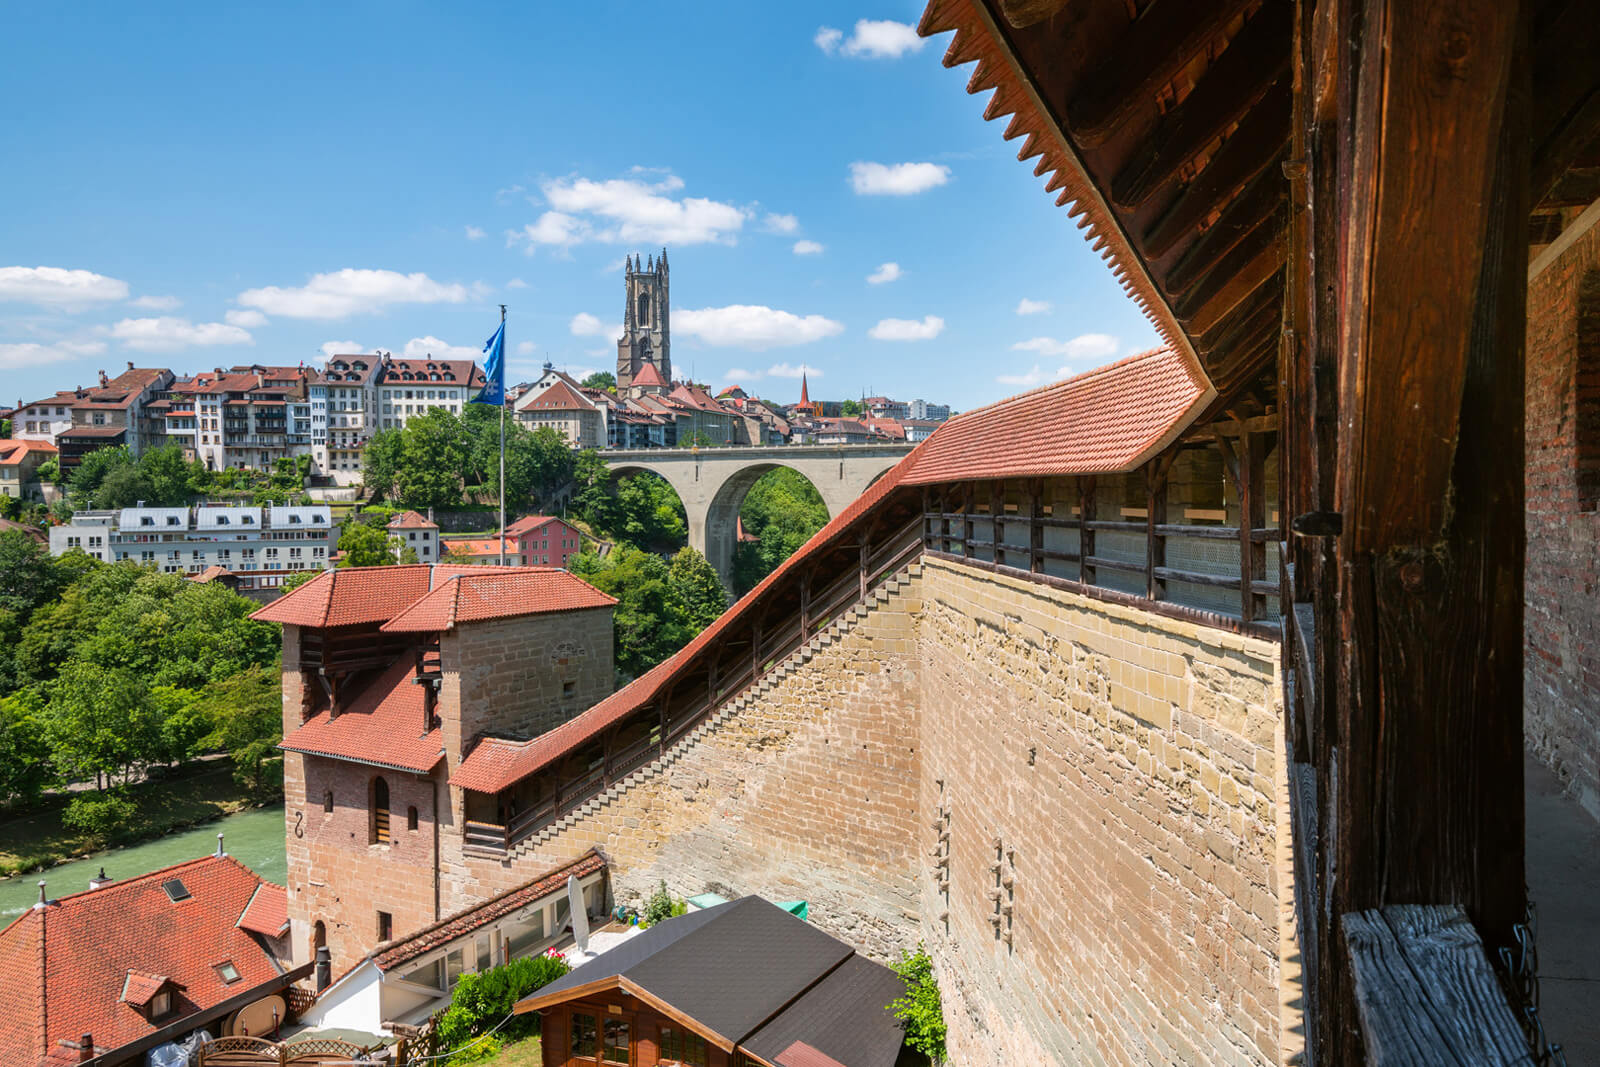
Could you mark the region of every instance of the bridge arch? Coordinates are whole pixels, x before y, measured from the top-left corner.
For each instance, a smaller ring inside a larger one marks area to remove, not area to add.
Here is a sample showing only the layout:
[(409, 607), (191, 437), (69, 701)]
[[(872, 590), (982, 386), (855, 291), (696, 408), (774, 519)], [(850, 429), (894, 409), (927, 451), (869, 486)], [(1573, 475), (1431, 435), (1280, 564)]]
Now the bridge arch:
[(659, 475), (676, 491), (686, 511), (689, 544), (704, 555), (730, 589), (737, 514), (745, 496), (760, 476), (775, 467), (787, 467), (806, 478), (818, 491), (831, 518), (837, 515), (910, 451), (910, 445), (868, 445), (864, 446), (811, 446), (681, 449), (609, 450), (600, 453), (616, 476), (643, 470)]

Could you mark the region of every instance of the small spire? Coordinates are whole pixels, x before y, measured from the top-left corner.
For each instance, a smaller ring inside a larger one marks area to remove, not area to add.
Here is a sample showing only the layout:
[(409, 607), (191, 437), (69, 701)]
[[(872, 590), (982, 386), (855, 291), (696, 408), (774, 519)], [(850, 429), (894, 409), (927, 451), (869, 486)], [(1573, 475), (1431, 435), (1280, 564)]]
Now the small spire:
[(652, 253), (649, 258), (647, 268), (647, 272), (654, 272), (655, 266), (654, 257)]
[(224, 848), (224, 834), (220, 831), (217, 835), (217, 844), (215, 857), (220, 858), (226, 855)]
[(38, 902), (33, 906), (37, 910), (47, 908), (46, 887), (46, 881), (42, 879), (37, 882), (39, 895)]

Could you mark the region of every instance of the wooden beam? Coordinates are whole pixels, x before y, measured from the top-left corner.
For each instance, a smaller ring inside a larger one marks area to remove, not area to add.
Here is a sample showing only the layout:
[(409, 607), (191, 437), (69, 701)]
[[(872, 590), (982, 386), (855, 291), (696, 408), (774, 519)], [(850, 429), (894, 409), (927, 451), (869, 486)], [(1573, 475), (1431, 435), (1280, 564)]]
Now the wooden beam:
[(1146, 230), (1143, 242), (1147, 256), (1154, 258), (1165, 256), (1181, 238), (1192, 233), (1214, 212), (1225, 209), (1235, 194), (1279, 157), (1287, 140), (1292, 99), (1289, 90), (1275, 87), (1251, 111), (1212, 157), (1205, 168), (1181, 190), (1159, 219)]
[(1279, 224), (1278, 216), (1284, 200), (1285, 187), (1279, 166), (1269, 165), (1232, 201), (1215, 222), (1189, 244), (1162, 278), (1163, 290), (1170, 296), (1178, 295), (1214, 269), (1218, 262), (1249, 236), (1263, 226), (1276, 231)]
[(1263, 321), (1279, 317), (1282, 311), (1284, 292), (1283, 286), (1269, 284), (1259, 288), (1226, 318), (1196, 340), (1196, 351), (1205, 357), (1224, 355), (1236, 346), (1241, 338), (1252, 335)]
[(1166, 583), (1157, 576), (1158, 571), (1166, 568), (1166, 539), (1157, 529), (1167, 523), (1167, 471), (1170, 466), (1170, 458), (1164, 462), (1160, 459), (1149, 462), (1145, 468), (1147, 497), (1146, 534), (1147, 545), (1146, 564), (1146, 597), (1153, 601), (1165, 599)]
[(1072, 0), (998, 0), (1002, 15), (1013, 28), (1021, 29), (1052, 18), (1074, 1)]
[(1264, 4), (1202, 76), (1188, 97), (1164, 114), (1111, 181), (1111, 199), (1124, 208), (1136, 207), (1167, 182), (1248, 112), (1289, 68), (1293, 5), (1282, 0)]
[(1153, 93), (1172, 79), (1211, 42), (1244, 7), (1244, 0), (1217, 0), (1198, 4), (1187, 0), (1153, 0), (1108, 51), (1067, 107), (1067, 124), (1070, 134), (1081, 146), (1094, 147), (1104, 143), (1133, 110), (1150, 105)]
[(1565, 174), (1585, 153), (1600, 130), (1600, 67), (1594, 60), (1600, 52), (1600, 24), (1592, 0), (1558, 0), (1542, 5), (1532, 29), (1532, 112), (1530, 119), (1532, 146), (1532, 203), (1541, 203)]
[(1251, 247), (1255, 242), (1240, 246), (1212, 275), (1205, 279), (1180, 303), (1177, 316), (1187, 330), (1195, 334), (1203, 334), (1220, 323), (1249, 297), (1278, 274), (1286, 259), (1286, 247), (1277, 232), (1264, 235), (1259, 247)]

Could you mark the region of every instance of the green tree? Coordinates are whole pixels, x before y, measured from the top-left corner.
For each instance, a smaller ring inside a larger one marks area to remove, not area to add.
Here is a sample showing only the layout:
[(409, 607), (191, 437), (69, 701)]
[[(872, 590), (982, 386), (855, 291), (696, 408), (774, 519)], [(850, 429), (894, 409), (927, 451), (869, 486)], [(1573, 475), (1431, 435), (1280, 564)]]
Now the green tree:
[(597, 371), (584, 378), (580, 384), (585, 388), (600, 389), (615, 393), (617, 386), (614, 374), (609, 371)]
[(399, 541), (388, 536), (385, 530), (359, 521), (346, 522), (342, 528), (338, 543), (338, 549), (341, 555), (338, 565), (344, 567), (380, 566), (393, 563), (395, 559), (394, 551)]
[(858, 417), (864, 413), (864, 407), (859, 401), (851, 399), (847, 399), (841, 403), (841, 417)]
[(788, 558), (829, 521), (827, 509), (815, 487), (799, 473), (787, 468), (776, 468), (763, 475), (750, 489), (741, 508), (740, 517), (745, 533), (757, 539), (740, 543), (734, 548), (733, 586), (741, 596)]
[(700, 552), (686, 545), (674, 555), (669, 566), (669, 579), (677, 596), (683, 607), (683, 615), (686, 626), (697, 633), (719, 617), (727, 609), (727, 593), (714, 569)]
[(137, 820), (138, 811), (134, 801), (122, 790), (116, 789), (104, 793), (79, 795), (70, 802), (63, 813), (62, 822), (68, 828), (93, 839), (101, 845), (113, 844), (126, 836)]
[(409, 422), (403, 432), (402, 463), (396, 478), (397, 497), (408, 508), (447, 508), (459, 506), (462, 501), (463, 471), (467, 467), (468, 450), (459, 419), (446, 410), (435, 408)]
[(317, 578), (323, 572), (319, 571), (302, 571), (285, 578), (280, 588), (280, 595), (284, 595)]
[(45, 728), (53, 763), (64, 780), (77, 781), (93, 778), (99, 786), (111, 776), (151, 762), (150, 756), (159, 749), (159, 721), (146, 681), (132, 670), (103, 667), (92, 663), (76, 662), (68, 664), (52, 687)]
[(61, 471), (58, 455), (51, 455), (42, 462), (36, 470), (36, 474), (40, 481), (51, 484), (59, 484), (61, 480)]
[(906, 1043), (911, 1049), (927, 1056), (936, 1064), (945, 1062), (947, 1027), (943, 1018), (941, 997), (930, 959), (920, 943), (914, 953), (902, 950), (900, 959), (893, 968), (906, 983), (906, 994), (886, 1006), (905, 1025)]
[(687, 519), (681, 500), (666, 481), (653, 473), (643, 472), (620, 482), (616, 487), (617, 525), (611, 532), (617, 538), (637, 547), (663, 551), (674, 551), (687, 542)]
[(0, 805), (25, 805), (36, 801), (53, 777), (50, 761), (50, 746), (43, 720), (45, 702), (33, 691), (24, 691), (0, 698), (0, 789)]
[(572, 500), (573, 511), (596, 531), (609, 533), (613, 529), (616, 519), (616, 493), (609, 467), (599, 452), (593, 449), (585, 449), (576, 453), (573, 477), (574, 489)]
[(95, 496), (108, 475), (115, 470), (131, 467), (133, 463), (131, 454), (126, 446), (115, 446), (96, 449), (84, 455), (68, 480), (68, 492), (75, 508), (81, 510), (93, 507)]
[(192, 472), (188, 463), (184, 460), (181, 448), (176, 444), (170, 444), (160, 448), (147, 451), (138, 460), (138, 467), (149, 489), (149, 494), (145, 499), (153, 506), (177, 506), (187, 504), (191, 495), (189, 484)]
[(404, 460), (403, 430), (391, 428), (378, 431), (367, 442), (362, 454), (364, 486), (374, 499), (390, 499), (395, 495), (400, 473)]
[(282, 740), (282, 703), (281, 674), (270, 666), (253, 666), (208, 687), (196, 701), (198, 716), (210, 724), (211, 729), (201, 742), (208, 749), (229, 751), (234, 765), (234, 777), (243, 786), (257, 793), (277, 783), (272, 771), (281, 776), (281, 764), (277, 758), (276, 746)]
[(571, 970), (564, 957), (552, 951), (538, 956), (524, 957), (482, 972), (462, 975), (453, 990), (450, 1006), (438, 1017), (437, 1032), (442, 1047), (455, 1053), (448, 1063), (474, 1062), (493, 1049), (493, 1039), (483, 1036), (496, 1031), (501, 1037), (514, 1038), (528, 1035), (536, 1025), (533, 1014), (513, 1015), (512, 1010), (516, 1002)]
[(67, 583), (66, 576), (55, 564), (47, 549), (19, 530), (0, 531), (0, 608), (17, 613), (24, 620), (37, 607), (57, 597)]

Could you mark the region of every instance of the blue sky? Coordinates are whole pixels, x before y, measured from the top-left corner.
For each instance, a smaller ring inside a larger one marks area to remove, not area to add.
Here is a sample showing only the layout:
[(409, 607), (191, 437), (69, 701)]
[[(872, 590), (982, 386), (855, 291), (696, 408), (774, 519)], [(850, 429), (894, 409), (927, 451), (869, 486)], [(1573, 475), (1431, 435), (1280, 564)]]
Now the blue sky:
[(973, 406), (1152, 345), (1156, 335), (1032, 172), (964, 88), (970, 70), (941, 67), (947, 36), (917, 45), (909, 34), (922, 5), (891, 0), (874, 6), (737, 4), (378, 4), (164, 5), (45, 5), (9, 11), (0, 51), (0, 143), (7, 147), (0, 177), (0, 399), (33, 399), (134, 362), (189, 371), (239, 363), (321, 362), (326, 348), (461, 355), (478, 350), (508, 303), (512, 377), (530, 378), (546, 359), (577, 372), (614, 366), (623, 255), (670, 247), (674, 370), (718, 386), (734, 381), (782, 403), (798, 396), (798, 367), (809, 367), (814, 398), (875, 393)]

